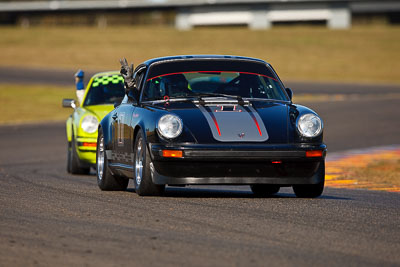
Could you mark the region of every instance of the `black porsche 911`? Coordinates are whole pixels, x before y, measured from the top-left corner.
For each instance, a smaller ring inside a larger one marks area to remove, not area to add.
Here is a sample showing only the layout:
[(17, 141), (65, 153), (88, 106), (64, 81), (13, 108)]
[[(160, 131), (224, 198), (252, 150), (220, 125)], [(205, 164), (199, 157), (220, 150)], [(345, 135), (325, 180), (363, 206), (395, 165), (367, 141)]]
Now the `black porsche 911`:
[(134, 86), (126, 86), (126, 94), (121, 103), (117, 103), (115, 109), (105, 116), (99, 126), (97, 148), (97, 181), (101, 190), (123, 190), (127, 188), (129, 178), (133, 179), (136, 193), (140, 195), (161, 195), (167, 186), (204, 185), (250, 185), (252, 192), (260, 196), (274, 195), (283, 187), (292, 186), (297, 197), (317, 197), (322, 194), (324, 187), (326, 146), (323, 142), (323, 121), (312, 109), (292, 103), (292, 91), (284, 86), (271, 65), (262, 60), (247, 57), (194, 55), (157, 58), (149, 60), (139, 65), (133, 73)]

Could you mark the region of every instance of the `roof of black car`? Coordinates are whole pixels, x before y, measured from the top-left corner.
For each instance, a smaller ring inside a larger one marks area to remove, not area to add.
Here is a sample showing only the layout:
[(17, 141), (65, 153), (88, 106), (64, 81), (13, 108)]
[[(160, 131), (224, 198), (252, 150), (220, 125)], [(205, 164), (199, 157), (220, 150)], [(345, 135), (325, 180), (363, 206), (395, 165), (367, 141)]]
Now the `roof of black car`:
[(154, 63), (164, 61), (183, 60), (188, 59), (186, 60), (197, 59), (211, 59), (209, 60), (217, 59), (238, 60), (254, 61), (260, 63), (267, 64), (266, 62), (260, 59), (247, 57), (238, 56), (224, 55), (180, 55), (178, 56), (174, 56), (162, 57), (150, 59), (144, 62), (143, 61), (143, 65), (147, 65), (148, 66)]

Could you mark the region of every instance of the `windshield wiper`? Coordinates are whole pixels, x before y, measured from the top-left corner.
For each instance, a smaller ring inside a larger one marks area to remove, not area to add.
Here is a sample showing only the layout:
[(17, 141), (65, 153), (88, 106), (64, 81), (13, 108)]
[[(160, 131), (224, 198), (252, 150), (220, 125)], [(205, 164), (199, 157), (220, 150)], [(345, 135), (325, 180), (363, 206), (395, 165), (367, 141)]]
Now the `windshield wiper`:
[(170, 102), (182, 102), (189, 101), (193, 100), (193, 97), (183, 97), (179, 96), (177, 97), (176, 97), (164, 99), (150, 100), (142, 101), (142, 103), (152, 104), (152, 105), (161, 103)]
[(245, 98), (245, 100), (253, 101), (262, 102), (281, 102), (283, 103), (288, 101), (286, 100), (275, 99), (269, 98)]
[(246, 105), (248, 101), (243, 100), (242, 96), (237, 95), (233, 95), (218, 93), (193, 93), (189, 95), (178, 95), (170, 98), (164, 99), (152, 100), (142, 101), (145, 103), (151, 103), (152, 105), (160, 103), (171, 102), (182, 102), (187, 101), (198, 100), (199, 104), (204, 105), (208, 102), (203, 98), (208, 97), (220, 97), (229, 98), (237, 100), (239, 105)]
[(233, 95), (218, 93), (193, 93), (196, 97), (197, 95), (200, 104), (203, 105), (205, 104), (203, 97), (223, 97), (232, 98), (237, 100), (239, 105), (244, 105), (245, 103), (245, 102), (241, 96), (237, 95)]

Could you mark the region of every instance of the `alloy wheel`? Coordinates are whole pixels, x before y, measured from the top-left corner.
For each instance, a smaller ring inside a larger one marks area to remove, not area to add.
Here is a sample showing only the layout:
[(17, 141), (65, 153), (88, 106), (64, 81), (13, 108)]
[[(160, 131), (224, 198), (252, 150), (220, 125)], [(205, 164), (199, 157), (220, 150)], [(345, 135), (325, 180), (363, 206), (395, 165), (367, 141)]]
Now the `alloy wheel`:
[(97, 160), (97, 171), (99, 180), (102, 180), (103, 176), (104, 162), (104, 152), (105, 154), (104, 147), (104, 138), (105, 137), (101, 136), (99, 144)]
[(140, 186), (141, 180), (142, 182), (143, 168), (144, 154), (144, 150), (142, 144), (142, 139), (141, 137), (138, 141), (137, 148), (136, 148), (135, 167), (135, 177), (137, 186)]

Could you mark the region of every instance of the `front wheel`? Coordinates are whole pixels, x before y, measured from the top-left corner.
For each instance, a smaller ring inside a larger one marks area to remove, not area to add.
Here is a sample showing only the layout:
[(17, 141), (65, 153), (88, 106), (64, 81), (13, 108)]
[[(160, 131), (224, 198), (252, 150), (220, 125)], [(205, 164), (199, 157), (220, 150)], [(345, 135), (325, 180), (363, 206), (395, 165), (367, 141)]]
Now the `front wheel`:
[(76, 150), (76, 142), (74, 138), (74, 136), (72, 136), (72, 141), (68, 142), (67, 161), (67, 172), (73, 174), (86, 174), (86, 175), (90, 173), (90, 167), (84, 165), (80, 160), (78, 154)]
[(322, 194), (324, 189), (325, 175), (325, 161), (321, 162), (318, 170), (316, 174), (314, 175), (319, 176), (320, 182), (317, 184), (297, 185), (293, 185), (293, 190), (296, 196), (302, 198), (314, 198), (318, 197)]
[(135, 139), (134, 169), (135, 175), (134, 179), (135, 189), (137, 194), (141, 196), (147, 196), (151, 195), (155, 196), (159, 196), (163, 194), (165, 189), (165, 185), (157, 185), (153, 183), (151, 176), (151, 172), (150, 168), (151, 160), (145, 141), (143, 132), (140, 129)]
[(264, 197), (273, 195), (279, 192), (280, 188), (280, 186), (276, 185), (268, 185), (260, 184), (250, 185), (252, 191), (254, 195), (259, 196), (264, 196)]
[(106, 157), (105, 148), (104, 137), (101, 128), (99, 130), (97, 143), (96, 162), (97, 182), (100, 189), (104, 191), (119, 191), (126, 190), (129, 182), (127, 178), (116, 176), (111, 173), (108, 166), (108, 162)]

